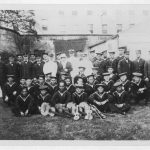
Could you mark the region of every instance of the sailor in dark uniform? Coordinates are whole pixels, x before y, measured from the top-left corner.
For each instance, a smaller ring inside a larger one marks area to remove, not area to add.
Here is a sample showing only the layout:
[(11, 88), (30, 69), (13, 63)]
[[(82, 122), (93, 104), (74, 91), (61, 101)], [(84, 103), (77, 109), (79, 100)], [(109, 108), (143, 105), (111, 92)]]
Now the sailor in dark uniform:
[(54, 94), (52, 98), (52, 102), (53, 102), (56, 109), (59, 113), (62, 113), (66, 107), (69, 102), (70, 104), (71, 100), (71, 93), (69, 93), (66, 89), (66, 85), (65, 81), (60, 81), (59, 84), (59, 90)]
[(131, 82), (129, 79), (128, 81), (127, 74), (125, 71), (124, 73), (120, 73), (119, 76), (121, 83), (122, 81), (122, 86), (123, 90), (127, 91), (128, 93), (128, 95), (131, 91)]
[(25, 87), (26, 87), (26, 80), (23, 76), (20, 80), (20, 84), (18, 86), (17, 91), (17, 95), (21, 94), (22, 88)]
[(88, 75), (87, 78), (87, 82), (84, 87), (85, 91), (86, 92), (88, 97), (95, 92), (95, 84), (94, 80), (95, 82), (94, 75)]
[(57, 78), (53, 76), (51, 76), (50, 82), (46, 82), (48, 86), (49, 91), (48, 91), (51, 96), (53, 96), (55, 92), (56, 93), (58, 90)]
[(112, 96), (105, 91), (105, 89), (106, 85), (104, 84), (98, 84), (94, 87), (96, 88), (96, 92), (94, 92), (94, 93), (90, 95), (89, 99), (89, 103), (91, 103), (91, 104), (96, 106), (99, 110), (103, 112), (107, 112), (110, 111), (110, 103), (112, 100)]
[(16, 101), (16, 108), (12, 111), (14, 112), (16, 116), (30, 116), (32, 113), (32, 108), (33, 100), (32, 96), (28, 93), (28, 91), (26, 87), (24, 87), (21, 92), (21, 94), (17, 96)]
[(7, 75), (7, 79), (8, 83), (7, 81), (5, 85), (4, 84), (3, 98), (4, 102), (5, 102), (10, 106), (14, 104), (15, 103), (15, 99), (17, 95), (18, 88), (18, 84), (17, 86), (16, 82), (14, 82), (14, 75)]
[(94, 67), (93, 66), (92, 71), (93, 76), (94, 74), (95, 84), (101, 83), (102, 79), (103, 79), (102, 75), (99, 75), (98, 73), (98, 69), (100, 68), (96, 67)]
[(111, 77), (110, 79), (110, 74), (108, 73), (103, 73), (103, 79), (102, 83), (105, 84), (105, 91), (109, 93), (111, 93), (114, 82), (112, 79)]
[(48, 92), (48, 87), (46, 86), (42, 86), (38, 89), (40, 89), (40, 93), (37, 98), (37, 105), (40, 113), (44, 116), (51, 115), (49, 116), (54, 116), (54, 113), (52, 113), (56, 111), (55, 110), (54, 105), (52, 101), (52, 97)]
[(116, 86), (116, 90), (113, 94), (113, 104), (116, 106), (112, 108), (116, 108), (114, 110), (114, 112), (123, 114), (124, 116), (130, 109), (129, 100), (129, 96), (127, 91), (123, 90), (122, 86), (122, 82), (116, 82), (114, 85), (115, 88)]
[(116, 74), (114, 74), (114, 71), (113, 66), (107, 66), (107, 71), (109, 74), (109, 79), (113, 80), (115, 83), (118, 79), (118, 78)]
[(65, 78), (66, 86), (67, 91), (71, 93), (72, 95), (75, 91), (75, 87), (72, 83), (72, 80), (70, 76), (68, 76)]
[(139, 104), (139, 102), (145, 100), (145, 104), (147, 104), (148, 100), (148, 96), (146, 84), (144, 80), (142, 78), (142, 73), (134, 72), (133, 74), (133, 78), (131, 82), (131, 93), (130, 95), (131, 99), (131, 103), (134, 104)]

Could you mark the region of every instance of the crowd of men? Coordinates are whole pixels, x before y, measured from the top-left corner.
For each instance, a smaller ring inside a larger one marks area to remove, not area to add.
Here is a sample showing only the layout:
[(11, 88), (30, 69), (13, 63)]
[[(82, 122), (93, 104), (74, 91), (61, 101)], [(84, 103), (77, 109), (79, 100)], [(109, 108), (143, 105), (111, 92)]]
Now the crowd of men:
[(45, 53), (41, 55), (36, 55), (32, 53), (28, 55), (17, 54), (16, 59), (14, 55), (10, 55), (8, 64), (3, 63), (0, 55), (0, 84), (2, 91), (2, 95), (4, 103), (8, 104), (16, 116), (28, 116), (39, 113), (45, 116), (48, 115), (52, 116), (57, 115), (62, 115), (72, 117), (77, 120), (83, 117), (86, 119), (92, 119), (95, 114), (102, 118), (107, 117), (102, 113), (118, 113), (124, 115), (129, 111), (132, 105), (137, 105), (142, 102), (147, 105), (150, 97), (149, 93), (150, 85), (150, 60), (146, 61), (141, 58), (141, 50), (136, 50), (136, 58), (133, 62), (129, 59), (130, 54), (126, 47), (118, 47), (119, 56), (115, 57), (115, 51), (107, 50), (100, 51), (90, 50), (88, 54), (79, 50), (75, 52), (73, 49), (69, 50), (69, 55), (68, 59), (65, 53), (57, 53), (55, 60), (53, 54), (49, 54)]

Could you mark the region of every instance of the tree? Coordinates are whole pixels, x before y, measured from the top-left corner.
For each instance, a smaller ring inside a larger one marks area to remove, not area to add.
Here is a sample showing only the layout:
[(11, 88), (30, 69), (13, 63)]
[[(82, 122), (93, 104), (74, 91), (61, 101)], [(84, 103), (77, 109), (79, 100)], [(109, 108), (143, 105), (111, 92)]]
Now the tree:
[[(29, 47), (29, 49), (31, 48), (31, 44), (33, 44), (34, 39), (35, 41), (35, 36), (37, 36), (37, 33), (35, 29), (35, 24), (36, 22), (34, 17), (35, 17), (34, 11), (32, 10), (0, 10), (0, 26), (3, 27), (11, 29), (21, 34), (21, 36), (15, 35), (14, 36), (14, 40), (17, 46), (19, 51), (21, 52), (26, 50), (25, 48), (25, 44), (30, 46)], [(32, 39), (32, 40), (27, 36), (25, 35), (34, 35)]]

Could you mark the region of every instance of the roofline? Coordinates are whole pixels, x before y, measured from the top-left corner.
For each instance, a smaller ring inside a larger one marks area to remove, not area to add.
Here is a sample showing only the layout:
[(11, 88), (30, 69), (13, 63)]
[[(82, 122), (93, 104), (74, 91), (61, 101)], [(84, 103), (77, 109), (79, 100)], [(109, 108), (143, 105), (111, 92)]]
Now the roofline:
[(92, 48), (96, 46), (104, 43), (108, 41), (109, 40), (114, 39), (119, 37), (118, 33), (117, 35), (112, 35), (109, 39), (103, 40), (99, 42), (88, 47), (89, 48), (91, 49)]
[[(37, 36), (112, 36), (112, 34), (37, 34)], [(23, 35), (27, 35), (28, 36), (27, 34), (20, 34)], [(35, 35), (31, 35), (29, 36), (34, 36)]]

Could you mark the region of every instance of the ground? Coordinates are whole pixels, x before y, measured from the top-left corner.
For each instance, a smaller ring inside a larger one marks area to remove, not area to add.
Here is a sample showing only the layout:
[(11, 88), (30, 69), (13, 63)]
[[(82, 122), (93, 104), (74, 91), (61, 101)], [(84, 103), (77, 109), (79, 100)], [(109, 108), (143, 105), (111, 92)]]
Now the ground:
[(8, 107), (0, 101), (0, 139), (3, 140), (150, 140), (150, 106), (137, 106), (132, 108), (128, 115), (124, 116), (117, 114), (107, 116), (107, 119), (104, 120), (96, 118), (91, 121), (83, 120), (78, 121), (74, 121), (71, 119), (59, 117), (43, 117), (39, 115), (32, 116), (27, 118), (15, 117), (13, 115)]

